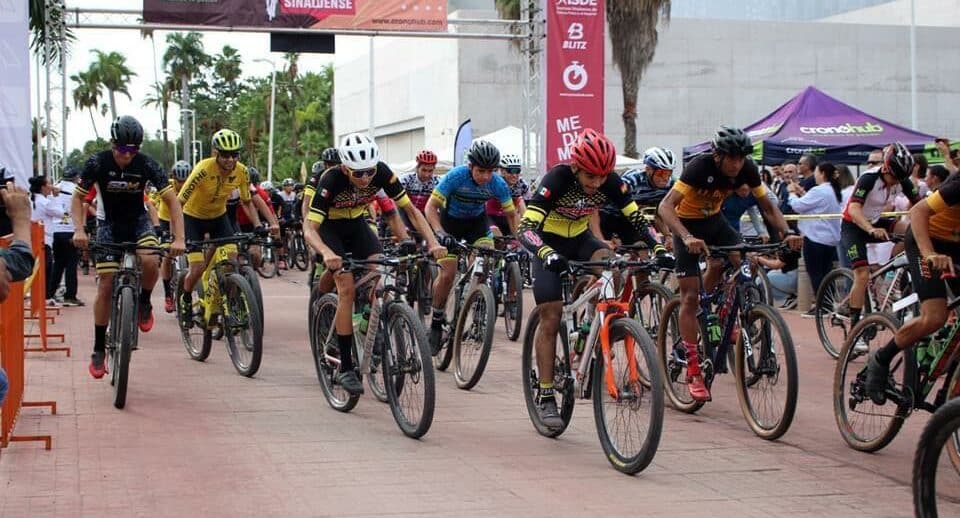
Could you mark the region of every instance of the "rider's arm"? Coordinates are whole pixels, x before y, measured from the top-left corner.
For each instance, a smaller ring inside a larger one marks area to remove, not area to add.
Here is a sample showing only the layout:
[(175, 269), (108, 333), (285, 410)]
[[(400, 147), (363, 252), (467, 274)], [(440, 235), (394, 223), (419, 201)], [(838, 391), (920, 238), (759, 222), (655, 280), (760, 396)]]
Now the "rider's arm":
[(304, 220), (303, 225), (304, 241), (312, 248), (326, 259), (337, 255), (323, 242), (319, 234), (319, 230), (321, 223), (316, 221), (317, 218), (313, 212)]
[[(428, 250), (436, 249), (439, 245), (428, 221), (411, 202), (405, 191), (396, 176), (391, 172), (391, 177), (383, 187), (385, 193), (395, 202), (396, 206), (405, 211), (409, 219), (416, 229), (423, 237), (426, 241)], [(391, 225), (392, 230), (398, 235), (406, 235), (406, 231), (398, 214), (395, 213), (388, 221)], [(400, 233), (392, 226), (397, 225), (404, 231)], [(437, 226), (439, 229), (439, 214), (437, 214)]]
[(319, 234), (319, 229), (325, 220), (330, 206), (330, 201), (337, 177), (331, 176), (321, 181), (321, 185), (318, 187), (317, 192), (313, 197), (308, 215), (303, 222), (304, 239), (313, 249), (327, 259), (336, 255), (322, 240)]
[(747, 213), (750, 219), (751, 224), (755, 230), (758, 237), (765, 238), (769, 238), (770, 236), (763, 219), (757, 206), (752, 206), (747, 209)]
[(590, 215), (589, 224), (589, 231), (593, 234), (595, 238), (601, 241), (605, 241), (603, 235), (600, 223), (599, 211), (595, 211)]
[(271, 225), (279, 225), (278, 221), (271, 208), (259, 193), (256, 195), (251, 197), (252, 204), (259, 213)]
[(531, 198), (518, 226), (517, 236), (523, 246), (542, 260), (555, 251), (553, 248), (543, 242), (541, 232), (547, 216), (556, 206), (558, 200), (564, 193), (569, 184), (577, 181), (572, 174), (565, 174), (555, 167), (543, 176), (537, 190)]
[(159, 217), (157, 208), (153, 202), (153, 201), (149, 199), (144, 199), (144, 205), (147, 211), (152, 224), (155, 227), (159, 225)]
[[(781, 239), (785, 238), (791, 231), (778, 207), (772, 203), (770, 199), (766, 196), (765, 188), (761, 186), (763, 192), (754, 194), (757, 199), (757, 203), (766, 221), (770, 222), (780, 233)], [(772, 231), (774, 229), (768, 229)]]
[(245, 200), (241, 200), (240, 204), (250, 222), (255, 226), (253, 227), (258, 227), (262, 224), (259, 216), (258, 211), (252, 199), (248, 197), (249, 198)]
[(677, 212), (677, 208), (683, 199), (685, 195), (675, 187), (670, 190), (658, 206), (658, 214), (668, 228), (674, 235), (679, 236), (682, 241), (692, 235), (681, 222)]
[(177, 193), (172, 189), (167, 189), (161, 195), (163, 202), (166, 203), (170, 217), (169, 221), (174, 242), (183, 241), (185, 237), (182, 208), (177, 197)]
[(309, 186), (304, 191), (303, 199), (301, 207), (301, 219), (305, 220), (309, 214), (310, 206), (313, 197), (315, 193), (315, 191), (311, 189), (308, 193)]
[[(933, 246), (929, 231), (929, 219), (935, 212), (931, 207), (929, 203), (928, 198), (913, 206), (910, 211), (911, 228), (921, 257), (923, 258), (936, 253)], [(943, 205), (942, 197), (933, 203)]]

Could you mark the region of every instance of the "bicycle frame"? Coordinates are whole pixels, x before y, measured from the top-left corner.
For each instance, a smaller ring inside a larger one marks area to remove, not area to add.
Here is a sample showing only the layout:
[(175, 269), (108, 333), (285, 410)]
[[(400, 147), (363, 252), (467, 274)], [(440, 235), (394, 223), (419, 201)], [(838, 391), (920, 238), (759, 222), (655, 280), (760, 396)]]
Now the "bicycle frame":
[[(911, 408), (927, 410), (932, 413), (942, 404), (939, 395), (935, 403), (930, 403), (926, 400), (938, 380), (944, 377), (944, 383), (941, 389), (944, 393), (943, 396), (949, 396), (944, 392), (948, 391), (952, 375), (960, 366), (960, 320), (951, 326), (948, 342), (932, 366), (929, 372), (923, 372), (918, 364), (916, 356), (916, 346), (903, 351), (904, 365), (904, 387), (910, 391), (905, 395), (913, 400), (909, 402)], [(948, 303), (948, 314), (960, 306), (960, 296)], [(897, 403), (903, 404), (904, 400)]]

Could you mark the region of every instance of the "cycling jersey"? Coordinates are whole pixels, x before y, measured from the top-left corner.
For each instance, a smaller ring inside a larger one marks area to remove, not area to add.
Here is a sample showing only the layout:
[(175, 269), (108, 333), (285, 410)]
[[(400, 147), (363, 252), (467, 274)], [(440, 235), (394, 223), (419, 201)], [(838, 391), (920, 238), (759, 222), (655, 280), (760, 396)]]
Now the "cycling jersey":
[(479, 185), (473, 180), (469, 166), (463, 165), (452, 169), (443, 176), (431, 196), (441, 204), (449, 216), (459, 219), (471, 219), (483, 215), (487, 200), (494, 198), (500, 202), (505, 212), (514, 212), (514, 206), (509, 188), (503, 178), (495, 174), (490, 181), (483, 185)]
[(91, 189), (96, 187), (96, 199), (98, 218), (117, 221), (136, 220), (146, 212), (144, 205), (144, 192), (148, 182), (156, 186), (161, 197), (170, 189), (167, 175), (159, 164), (147, 155), (138, 153), (124, 170), (120, 170), (113, 158), (112, 151), (108, 150), (93, 154), (87, 161), (81, 174), (76, 192), (85, 197)]
[[(321, 176), (328, 170), (324, 169), (316, 173), (311, 173), (311, 175), (304, 187), (303, 196), (308, 197), (313, 197), (319, 184)], [(335, 165), (332, 169), (337, 169), (340, 167)]]
[(542, 259), (555, 250), (541, 239), (540, 232), (567, 238), (575, 237), (587, 231), (590, 217), (598, 208), (609, 201), (620, 207), (622, 214), (626, 216), (645, 242), (652, 247), (658, 244), (647, 229), (646, 224), (635, 202), (629, 199), (627, 187), (616, 174), (610, 174), (594, 194), (588, 195), (583, 189), (569, 165), (562, 164), (554, 167), (544, 176), (538, 189), (529, 202), (518, 229), (520, 239), (526, 248), (535, 253)]
[[(158, 209), (158, 216), (161, 221), (170, 221), (170, 215), (169, 208), (166, 203), (161, 196), (157, 196), (156, 202)], [(179, 187), (177, 184), (176, 180), (171, 178), (169, 181), (169, 185), (171, 189), (178, 193), (179, 191)], [(157, 194), (159, 195), (159, 190)]]
[(326, 219), (354, 219), (363, 217), (369, 204), (376, 200), (377, 194), (381, 189), (396, 202), (397, 206), (404, 207), (411, 203), (397, 177), (385, 163), (379, 162), (376, 167), (376, 172), (368, 186), (361, 188), (356, 187), (341, 168), (333, 168), (326, 174), (322, 175), (315, 194), (312, 199), (308, 219), (321, 225)]
[(685, 219), (704, 219), (720, 212), (723, 201), (735, 190), (744, 184), (748, 185), (757, 199), (766, 196), (766, 189), (761, 180), (757, 166), (749, 157), (735, 178), (722, 174), (712, 154), (702, 154), (693, 158), (686, 166), (679, 180), (671, 188), (682, 194), (683, 198), (676, 210), (678, 216)]
[(858, 203), (862, 205), (863, 214), (870, 223), (876, 223), (887, 206), (892, 203), (895, 197), (902, 192), (912, 203), (918, 202), (919, 196), (916, 188), (908, 178), (892, 186), (887, 186), (883, 180), (880, 168), (873, 168), (863, 173), (859, 178), (848, 201), (843, 210), (843, 220), (855, 224), (849, 212), (850, 203)]
[[(508, 186), (510, 190), (514, 206), (518, 205), (519, 200), (523, 200), (528, 193), (529, 189), (525, 181), (521, 177), (514, 185)], [(486, 202), (486, 212), (487, 216), (502, 217), (506, 216), (499, 201), (494, 199), (491, 199)]]
[(929, 218), (929, 232), (931, 237), (944, 241), (955, 242), (960, 242), (960, 175), (951, 175), (940, 187), (937, 191), (932, 194), (925, 200), (934, 214)]
[(198, 163), (186, 180), (178, 196), (180, 202), (183, 207), (183, 213), (197, 219), (213, 219), (225, 214), (227, 210), (227, 200), (235, 188), (239, 190), (240, 202), (247, 202), (251, 201), (249, 189), (239, 189), (249, 184), (246, 165), (238, 162), (235, 168), (228, 176), (224, 177), (215, 158), (211, 157), (203, 160)]
[(435, 176), (431, 176), (429, 180), (425, 182), (421, 181), (415, 171), (404, 174), (400, 177), (400, 181), (412, 203), (423, 213), (427, 202), (436, 187), (439, 179)]
[(281, 201), (280, 212), (281, 219), (288, 221), (297, 219), (299, 212), (297, 204), (296, 206), (297, 198), (297, 193), (292, 191), (288, 193), (288, 192), (282, 190), (277, 193)]
[[(270, 207), (270, 198), (268, 193), (263, 189), (258, 186), (251, 184), (250, 188), (251, 198), (255, 195), (260, 197), (265, 203), (268, 209), (272, 211)], [(252, 223), (244, 210), (241, 209), (236, 211), (236, 220), (237, 224), (245, 227), (253, 224)]]
[[(629, 187), (630, 198), (637, 203), (640, 208), (653, 207), (657, 207), (662, 200), (671, 189), (675, 183), (672, 177), (664, 188), (657, 188), (652, 182), (649, 176), (644, 169), (634, 169), (624, 173), (621, 177), (622, 181)], [(612, 204), (608, 203), (601, 208), (602, 213), (620, 215), (620, 209)]]

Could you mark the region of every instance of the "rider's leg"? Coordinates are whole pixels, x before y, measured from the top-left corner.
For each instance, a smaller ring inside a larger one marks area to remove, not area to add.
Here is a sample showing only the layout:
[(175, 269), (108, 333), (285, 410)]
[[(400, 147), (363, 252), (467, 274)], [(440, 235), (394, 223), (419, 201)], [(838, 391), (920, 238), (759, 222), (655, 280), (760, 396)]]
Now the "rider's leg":
[(849, 307), (851, 322), (851, 327), (859, 321), (866, 298), (866, 291), (868, 287), (870, 279), (870, 268), (866, 263), (854, 268), (854, 280), (850, 291), (849, 302)]

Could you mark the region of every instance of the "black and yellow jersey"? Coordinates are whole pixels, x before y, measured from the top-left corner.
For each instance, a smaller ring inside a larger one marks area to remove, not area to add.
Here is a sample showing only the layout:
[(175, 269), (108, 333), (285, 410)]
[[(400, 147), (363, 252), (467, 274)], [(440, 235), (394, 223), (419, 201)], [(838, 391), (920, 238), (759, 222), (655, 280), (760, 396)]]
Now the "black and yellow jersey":
[(359, 189), (349, 179), (346, 172), (339, 167), (330, 168), (322, 174), (316, 187), (316, 192), (312, 198), (308, 217), (310, 221), (321, 224), (328, 219), (355, 219), (365, 216), (369, 204), (377, 199), (377, 194), (381, 189), (401, 207), (408, 205), (410, 201), (397, 177), (385, 163), (379, 162), (371, 182), (365, 187)]
[[(160, 191), (157, 191), (154, 202), (158, 209), (158, 216), (161, 221), (170, 221), (170, 213), (167, 204), (160, 195)], [(178, 184), (175, 179), (171, 178), (168, 185), (177, 194), (182, 186)], [(163, 192), (167, 192), (165, 188)]]
[(722, 174), (712, 154), (702, 154), (695, 157), (686, 165), (680, 178), (671, 189), (680, 192), (683, 197), (676, 210), (678, 216), (685, 219), (704, 219), (718, 213), (725, 199), (738, 188), (744, 184), (749, 185), (753, 194), (758, 199), (765, 197), (767, 192), (761, 180), (757, 166), (749, 157), (735, 178)]
[(943, 183), (938, 190), (926, 198), (926, 202), (934, 214), (929, 219), (929, 233), (931, 237), (941, 241), (960, 242), (960, 175), (953, 174)]
[(240, 187), (249, 185), (249, 181), (246, 166), (238, 162), (234, 170), (227, 176), (222, 175), (216, 158), (212, 157), (199, 161), (184, 183), (178, 196), (183, 209), (183, 213), (195, 218), (208, 220), (217, 218), (225, 213), (227, 209), (227, 201), (234, 189), (239, 189), (241, 203), (251, 201), (249, 189)]

